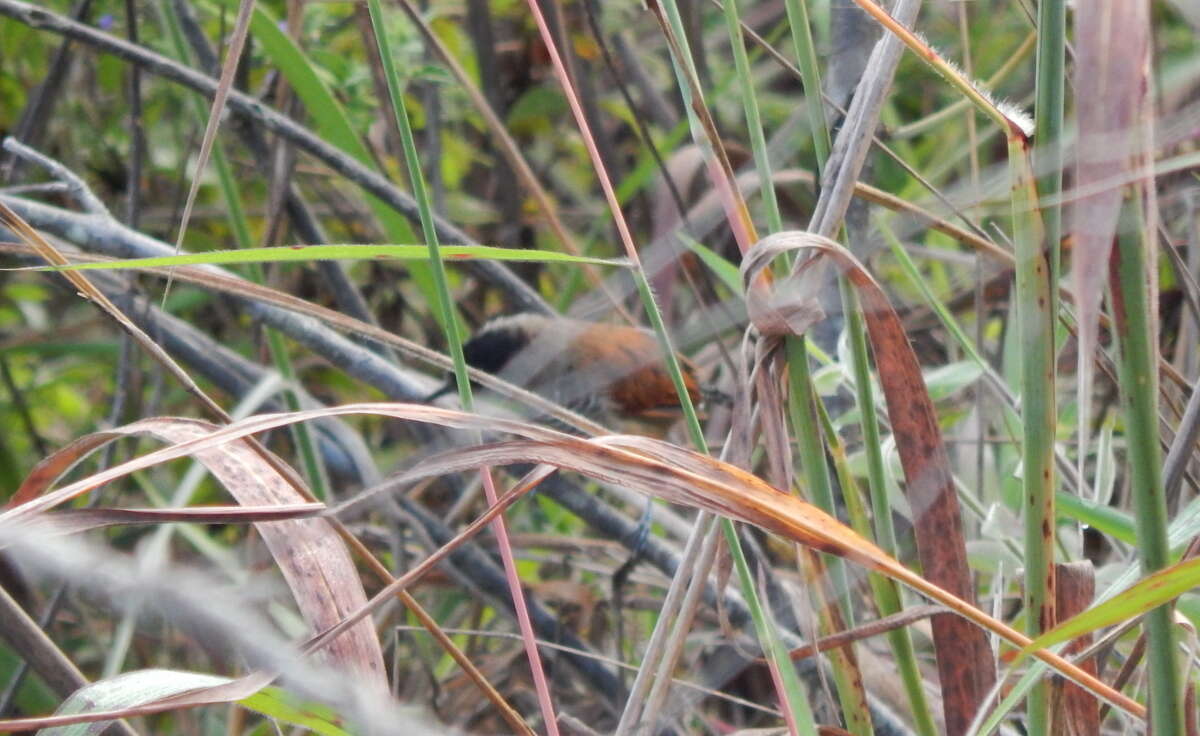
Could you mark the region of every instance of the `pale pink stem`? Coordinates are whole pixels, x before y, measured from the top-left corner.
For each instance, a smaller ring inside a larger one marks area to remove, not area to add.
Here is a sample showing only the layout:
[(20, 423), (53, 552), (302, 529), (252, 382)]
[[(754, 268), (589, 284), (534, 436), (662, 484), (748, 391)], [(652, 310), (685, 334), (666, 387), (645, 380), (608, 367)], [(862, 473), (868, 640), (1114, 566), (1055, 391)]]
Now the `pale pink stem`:
[[(531, 621), (515, 563), (509, 538), (503, 516), (497, 516), (491, 525), (497, 539), (500, 554), (512, 596), (513, 604), (527, 657), (529, 661), (536, 693), (549, 736), (559, 736), (557, 720), (537, 645), (537, 640)], [(485, 467), (480, 470), (486, 497), (490, 506), (498, 504), (498, 496), (490, 468)]]
[(578, 126), (614, 219), (626, 253), (634, 268), (641, 269), (640, 259), (618, 201), (579, 101), (572, 86), (558, 50), (544, 18), (535, 0), (528, 0), (528, 4), (550, 55), (553, 66)]

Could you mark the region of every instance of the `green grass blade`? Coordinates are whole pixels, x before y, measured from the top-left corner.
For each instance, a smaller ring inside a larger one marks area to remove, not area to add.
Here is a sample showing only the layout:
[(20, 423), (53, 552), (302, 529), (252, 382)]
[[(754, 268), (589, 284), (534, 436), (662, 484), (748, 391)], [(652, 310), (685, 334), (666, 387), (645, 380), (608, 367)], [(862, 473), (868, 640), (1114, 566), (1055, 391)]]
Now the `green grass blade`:
[(713, 272), (722, 283), (734, 293), (740, 293), (742, 288), (741, 277), (737, 266), (706, 246), (685, 234), (681, 234), (681, 240)]
[(760, 191), (766, 206), (769, 232), (777, 232), (783, 229), (764, 133), (749, 62), (741, 29), (741, 23), (738, 12), (738, 0), (724, 0), (724, 12), (748, 129), (755, 166), (760, 182)]
[[(875, 541), (892, 555), (897, 553), (896, 537), (887, 495), (881, 437), (870, 373), (866, 334), (855, 296), (843, 278), (839, 278), (839, 288), (851, 351), (852, 368), (855, 378), (855, 397), (860, 413), (868, 466), (868, 488), (875, 512)], [(805, 89), (807, 112), (816, 155), (817, 171), (823, 174), (832, 145), (821, 94), (821, 77), (809, 19), (807, 0), (784, 0), (794, 48)], [(888, 638), (895, 656), (906, 673), (906, 689), (919, 731), (926, 736), (937, 733), (927, 699), (911, 673), (917, 656), (907, 632), (897, 632)], [(889, 598), (886, 591), (877, 586), (873, 589), (877, 605), (885, 615), (899, 610), (899, 597)], [(788, 355), (801, 355), (793, 346), (794, 339), (789, 339)], [(791, 380), (796, 383), (798, 367), (790, 363)]]
[(1107, 601), (1063, 622), (1035, 639), (1018, 653), (1021, 658), (1037, 649), (1073, 639), (1106, 626), (1122, 623), (1146, 612), (1169, 603), (1182, 594), (1200, 586), (1200, 558), (1194, 558), (1160, 570)]
[[(722, 517), (721, 524), (759, 640), (780, 676), (789, 714), (789, 727), (806, 735), (816, 734), (816, 726), (808, 702), (809, 696), (800, 682), (789, 656), (773, 623), (762, 606), (733, 522)], [(663, 11), (671, 34), (678, 42), (671, 45), (671, 61), (681, 93), (684, 97), (686, 111), (694, 142), (699, 146), (707, 162), (718, 161), (714, 146), (720, 142), (711, 140), (694, 107), (705, 105), (703, 92), (695, 81), (697, 77), (677, 4), (672, 0), (666, 0), (658, 10)], [(664, 347), (669, 369), (679, 394), (690, 436), (697, 447), (707, 453), (707, 447), (694, 407), (683, 385), (682, 376), (649, 284), (642, 269), (635, 268), (635, 281), (653, 327)], [(726, 195), (737, 200), (725, 202), (731, 225), (742, 241), (754, 239), (753, 226), (741, 200), (734, 189)], [(750, 242), (742, 242), (742, 247), (749, 247)], [(719, 188), (722, 182), (714, 182)]]
[[(886, 636), (896, 659), (896, 666), (910, 703), (917, 732), (925, 736), (936, 736), (938, 731), (925, 690), (920, 665), (908, 627), (889, 630)], [(870, 539), (873, 531), (867, 504), (860, 487), (851, 470), (845, 450), (822, 403), (817, 400), (816, 404), (832, 460), (852, 527), (864, 538)], [(899, 585), (893, 580), (877, 573), (868, 573), (868, 580), (881, 617), (901, 612), (903, 605)]]
[(822, 87), (816, 47), (812, 37), (807, 0), (784, 0), (794, 47), (805, 90), (807, 113), (814, 145), (818, 173), (823, 173), (831, 150), (831, 139), (826, 120), (821, 94)]
[[(191, 265), (283, 263), (292, 262), (307, 263), (318, 260), (366, 260), (429, 261), (430, 249), (423, 245), (337, 244), (318, 245), (263, 247), (248, 247), (236, 250), (203, 252), (160, 257), (83, 263), (60, 266), (41, 266), (29, 270), (106, 270), (137, 269)], [(607, 259), (572, 255), (553, 251), (485, 246), (441, 246), (442, 258), (456, 260), (490, 260), (516, 262), (587, 264), (622, 267), (629, 265), (622, 259)]]

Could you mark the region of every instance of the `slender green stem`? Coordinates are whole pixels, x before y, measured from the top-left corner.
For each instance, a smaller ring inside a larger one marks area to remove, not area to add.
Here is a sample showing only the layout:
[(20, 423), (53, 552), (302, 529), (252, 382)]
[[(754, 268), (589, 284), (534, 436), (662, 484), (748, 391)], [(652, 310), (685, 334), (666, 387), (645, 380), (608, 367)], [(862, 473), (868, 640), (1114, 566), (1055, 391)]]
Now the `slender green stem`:
[[(245, 214), (241, 204), (236, 181), (222, 145), (218, 142), (213, 149), (213, 162), (228, 210), (234, 234), (240, 249), (254, 248)], [(325, 468), (309, 425), (303, 422), (292, 424), (290, 431), (299, 451), (312, 492), (317, 499), (324, 500), (328, 498), (328, 481)], [(278, 330), (267, 327), (265, 331), (268, 347), (273, 363), (285, 382), (283, 398), (288, 410), (294, 412), (302, 409), (296, 389), (297, 377), (282, 334)], [(253, 263), (249, 267), (252, 280), (260, 284), (266, 283), (265, 274), (261, 264)]]
[[(832, 488), (822, 440), (822, 428), (818, 420), (817, 400), (808, 363), (807, 338), (801, 337), (787, 342), (790, 387), (789, 406), (792, 427), (798, 446), (810, 496), (813, 502), (828, 513), (836, 514)], [(848, 648), (831, 652), (836, 686), (846, 724), (852, 733), (868, 736), (874, 731), (861, 685), (861, 673)], [(819, 559), (829, 575), (829, 587), (833, 591), (840, 616), (835, 619), (832, 611), (827, 611), (827, 597), (824, 592), (825, 581), (814, 581), (812, 597), (823, 629), (828, 633), (835, 633), (837, 623), (852, 627), (854, 623), (849, 577), (842, 560), (822, 554)]]
[[(799, 681), (795, 668), (770, 618), (765, 614), (732, 521), (722, 517), (721, 523), (760, 642), (779, 674), (789, 714), (789, 728), (804, 734), (816, 734), (816, 728), (807, 693)], [(685, 103), (694, 141), (701, 149), (707, 161), (717, 161), (716, 146), (692, 105), (704, 105), (702, 90), (696, 82), (696, 74), (676, 0), (665, 0), (662, 4), (668, 26), (677, 43), (672, 44), (672, 63)], [(741, 234), (742, 247), (748, 248), (756, 237), (742, 202), (726, 204), (735, 207), (736, 212), (730, 212), (730, 225)], [(705, 447), (698, 420), (691, 409), (690, 397), (682, 388), (681, 377), (675, 379), (693, 441), (700, 440), (697, 447)], [(642, 270), (635, 266), (638, 288), (656, 330), (660, 330), (661, 319)], [(757, 118), (756, 106), (752, 97), (746, 100), (748, 119), (753, 115), (754, 122), (750, 125), (752, 140), (762, 140), (761, 123)], [(777, 209), (769, 168), (759, 170), (760, 177), (765, 176), (764, 196), (769, 208)], [(735, 48), (744, 54), (739, 27), (733, 41)], [(756, 159), (766, 164), (765, 141), (761, 141), (761, 155), (756, 153)], [(729, 184), (731, 197), (737, 197), (731, 182), (715, 181), (715, 185)], [(667, 344), (665, 329), (661, 329), (660, 340)], [(772, 216), (772, 222), (779, 222), (777, 211)], [(738, 211), (744, 217), (744, 221), (738, 221)], [(669, 367), (676, 372), (668, 356)], [(740, 69), (748, 74), (748, 67)]]
[(747, 560), (737, 535), (736, 526), (732, 520), (722, 517), (720, 521), (720, 527), (730, 550), (732, 559), (742, 585), (748, 608), (764, 650), (773, 661), (784, 684), (784, 695), (790, 715), (789, 724), (795, 732), (808, 736), (817, 736), (818, 732), (815, 723), (815, 718), (804, 690), (800, 683), (788, 652), (760, 601)]
[[(1016, 300), (1021, 353), (1023, 439), (1022, 444), (1023, 466), (1022, 489), (1024, 528), (1024, 598), (1027, 633), (1033, 637), (1053, 626), (1055, 598), (1054, 562), (1055, 516), (1054, 500), (1056, 484), (1053, 452), (1057, 422), (1055, 378), (1053, 290), (1050, 278), (1050, 257), (1045, 242), (1027, 143), (1023, 136), (1009, 135), (1009, 158), (1012, 183), (1013, 233), (1016, 262)], [(1049, 683), (1041, 682), (1031, 689), (1027, 707), (1030, 733), (1041, 735), (1050, 732)]]
[[(923, 678), (909, 629), (904, 627), (890, 630), (886, 635), (896, 660), (896, 665), (910, 703), (917, 732), (923, 736), (936, 736), (938, 731), (925, 690)], [(871, 538), (872, 530), (868, 507), (858, 483), (850, 468), (848, 458), (824, 405), (819, 401), (814, 403), (818, 411), (849, 518), (853, 528), (865, 538)], [(898, 613), (904, 608), (899, 585), (888, 577), (872, 572), (867, 575), (880, 615), (886, 616)]]
[[(1044, 231), (1051, 254), (1050, 265), (1051, 285), (1057, 285), (1060, 271), (1061, 206), (1064, 159), (1062, 141), (1065, 98), (1066, 0), (1041, 0), (1038, 5), (1038, 33), (1036, 65), (1034, 160)], [(1051, 313), (1057, 314), (1057, 289), (1052, 289)]]
[[(1118, 372), (1125, 418), (1127, 454), (1130, 471), (1135, 523), (1143, 571), (1148, 575), (1172, 563), (1168, 535), (1168, 514), (1163, 487), (1157, 406), (1158, 384), (1156, 331), (1153, 327), (1148, 271), (1155, 264), (1147, 262), (1147, 253), (1154, 250), (1144, 242), (1145, 229), (1138, 201), (1125, 204), (1117, 246), (1117, 280), (1113, 293), (1115, 324), (1120, 353)], [(1173, 619), (1173, 606), (1168, 604), (1150, 611), (1145, 618), (1150, 695), (1149, 712), (1156, 736), (1183, 734), (1182, 682), (1178, 665)]]
[(429, 250), (438, 309), (453, 362), (460, 399), (464, 410), (473, 411), (473, 399), (462, 345), (463, 337), (450, 290), (434, 222), (434, 215), (419, 162), (404, 99), (404, 94), (383, 23), (382, 10), (377, 0), (369, 0), (372, 21), (379, 48), (393, 108), (401, 135), (409, 177), (419, 212), (424, 239)]
[[(722, 532), (726, 539), (738, 576), (740, 586), (761, 644), (767, 656), (771, 658), (783, 684), (783, 693), (790, 715), (789, 724), (806, 736), (816, 736), (817, 732), (807, 693), (799, 680), (786, 648), (762, 604), (733, 521), (723, 516), (720, 522)], [(664, 347), (668, 367), (683, 409), (685, 422), (692, 440), (700, 451), (708, 454), (708, 448), (696, 411), (684, 384), (679, 362), (666, 335), (666, 328), (643, 269), (635, 267), (633, 271), (638, 290), (654, 329)]]
[(654, 299), (652, 289), (644, 270), (639, 265), (634, 269), (635, 281), (639, 294), (651, 323), (651, 327), (659, 338), (665, 357), (665, 361), (684, 414), (685, 425), (688, 429), (690, 439), (699, 451), (709, 455), (709, 449), (693, 402), (687, 389), (678, 355), (669, 339), (665, 323)]
[[(870, 372), (870, 365), (865, 328), (855, 296), (843, 276), (839, 285), (846, 331), (850, 341), (852, 370), (855, 377), (855, 397), (860, 413), (868, 472), (868, 487), (874, 512), (876, 542), (893, 556), (897, 554), (896, 536), (887, 492), (881, 436)], [(816, 47), (813, 41), (806, 0), (785, 0), (792, 37), (806, 94), (808, 112), (818, 171), (823, 175), (832, 145), (821, 97), (822, 86)], [(908, 676), (905, 681), (916, 723), (921, 733), (930, 736), (936, 732), (928, 702), (917, 681)], [(916, 655), (911, 638), (905, 631), (889, 637), (895, 658), (910, 670), (915, 667)], [(899, 597), (880, 597), (875, 589), (877, 604), (881, 610), (899, 611)], [(804, 355), (796, 347), (797, 339), (791, 337), (788, 342), (789, 357)], [(798, 360), (789, 360), (792, 382), (797, 382)]]
[[(1039, 0), (1036, 74), (1034, 154), (1033, 161), (1037, 175), (1036, 189), (1041, 203), (1040, 218), (1047, 252), (1047, 287), (1042, 293), (1046, 303), (1044, 316), (1038, 315), (1044, 329), (1050, 330), (1047, 365), (1039, 364), (1039, 369), (1050, 371), (1049, 395), (1054, 396), (1053, 376), (1053, 329), (1058, 309), (1059, 244), (1061, 229), (1061, 206), (1063, 157), (1062, 140), (1065, 94), (1066, 0)], [(1052, 540), (1043, 529), (1036, 539), (1034, 525), (1054, 525), (1054, 486), (1052, 480), (1039, 485), (1046, 498), (1035, 502), (1030, 495), (1030, 486), (1026, 483), (1026, 495), (1029, 499), (1026, 520), (1026, 588), (1040, 581), (1050, 588), (1044, 593), (1050, 600), (1026, 594), (1027, 611), (1031, 620), (1040, 602), (1041, 618), (1038, 626), (1027, 626), (1032, 635), (1056, 623), (1053, 607), (1054, 585)], [(1031, 690), (1027, 708), (1029, 733), (1034, 736), (1053, 732), (1053, 714), (1050, 707), (1049, 683), (1041, 682)], [(1090, 397), (1080, 396), (1080, 431), (1088, 432)], [(1037, 544), (1043, 553), (1035, 557), (1028, 556), (1029, 546)], [(1055, 408), (1049, 406), (1046, 421), (1056, 422)], [(1045, 458), (1046, 467), (1054, 467), (1051, 455)], [(1086, 448), (1086, 438), (1081, 434), (1081, 449)], [(1031, 471), (1026, 454), (1026, 478)], [(1053, 423), (1049, 441), (1053, 447)], [(1024, 302), (1020, 308), (1032, 307), (1029, 302)], [(1030, 387), (1026, 382), (1026, 397)]]
[(738, 12), (738, 0), (725, 0), (723, 5), (730, 43), (740, 84), (740, 90), (756, 169), (760, 182), (760, 191), (766, 205), (769, 232), (780, 232), (783, 227), (774, 185), (771, 166), (767, 156), (767, 148), (749, 62), (741, 30), (741, 24)]
[[(1047, 295), (1050, 326), (1054, 326), (1054, 315), (1058, 314), (1059, 246), (1061, 227), (1061, 206), (1063, 153), (1061, 145), (1065, 95), (1065, 0), (1039, 0), (1034, 149), (1033, 162), (1038, 173), (1036, 184), (1046, 248), (1048, 252), (1049, 287)], [(1042, 681), (1031, 690), (1027, 706), (1029, 734), (1036, 736), (1054, 732), (1055, 713), (1051, 709), (1048, 682)], [(1086, 433), (1090, 430), (1090, 396), (1080, 396), (1079, 407), (1080, 450), (1079, 461), (1081, 471), (1087, 445)], [(1042, 628), (1054, 626), (1057, 615), (1051, 609), (1043, 615)], [(1046, 565), (1053, 565), (1052, 550), (1046, 549)], [(1030, 539), (1032, 519), (1027, 518), (1027, 540)], [(1046, 570), (1042, 574), (1053, 584), (1052, 571)], [(1052, 352), (1054, 339), (1052, 334), (1050, 342)]]
[[(458, 391), (463, 408), (467, 411), (473, 411), (473, 398), (462, 343), (461, 327), (452, 297), (436, 231), (430, 196), (427, 190), (404, 98), (404, 90), (401, 84), (384, 24), (380, 0), (368, 0), (369, 11), (403, 148), (414, 197), (418, 205), (424, 239), (429, 250), (429, 257), (442, 324), (454, 365)], [(521, 584), (503, 516), (496, 516), (493, 524), (516, 615), (545, 727), (549, 736), (558, 736), (558, 722)], [(489, 467), (482, 467), (480, 473), (488, 503), (494, 507), (499, 499)]]
[(702, 88), (691, 83), (698, 77), (688, 39), (678, 7), (674, 0), (667, 0), (661, 4), (666, 12), (666, 16), (672, 32), (677, 42), (680, 53), (679, 59), (673, 53), (671, 58), (677, 84), (684, 98), (684, 106), (693, 140), (707, 156), (713, 156), (712, 145), (707, 136), (696, 112), (688, 102), (689, 94), (695, 94), (699, 102), (704, 103)]
[[(883, 549), (895, 557), (899, 552), (887, 489), (882, 439), (870, 369), (866, 331), (858, 301), (845, 277), (839, 277), (839, 286), (846, 331), (850, 346), (851, 368), (853, 372), (856, 403), (860, 413), (864, 450), (867, 461), (867, 483), (874, 513), (874, 538)], [(918, 727), (924, 734), (936, 733), (928, 703), (919, 689), (909, 686), (907, 690)], [(889, 641), (899, 662), (915, 662), (916, 656), (911, 637), (906, 636), (890, 636)], [(886, 597), (878, 597), (879, 590), (874, 590), (880, 611), (886, 616), (894, 603)], [(896, 606), (892, 613), (899, 611), (898, 594), (894, 602)]]
[(821, 96), (821, 80), (816, 49), (812, 37), (807, 5), (807, 0), (785, 0), (785, 5), (806, 97), (808, 116), (813, 139), (818, 173), (823, 174), (831, 150), (831, 141), (825, 117), (825, 112)]
[[(789, 413), (805, 475), (808, 494), (813, 503), (828, 513), (835, 513), (832, 485), (825, 456), (821, 426), (817, 418), (817, 399), (808, 362), (807, 337), (801, 336), (786, 346), (788, 360), (796, 362), (789, 374)], [(835, 584), (844, 596), (847, 584), (844, 570), (835, 580)]]

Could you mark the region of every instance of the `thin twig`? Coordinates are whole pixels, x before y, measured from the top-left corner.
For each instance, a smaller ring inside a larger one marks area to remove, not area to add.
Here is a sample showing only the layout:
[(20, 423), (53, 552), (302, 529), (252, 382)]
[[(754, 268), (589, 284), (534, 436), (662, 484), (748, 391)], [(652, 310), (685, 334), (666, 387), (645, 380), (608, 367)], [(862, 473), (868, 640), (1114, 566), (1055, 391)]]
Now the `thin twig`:
[(12, 137), (7, 137), (3, 142), (3, 149), (16, 158), (31, 162), (46, 170), (50, 175), (66, 186), (70, 195), (86, 213), (111, 219), (111, 214), (104, 204), (78, 175), (57, 161), (33, 149)]
[[(130, 65), (128, 72), (129, 123), (130, 145), (126, 187), (127, 191), (126, 223), (133, 228), (138, 228), (140, 219), (142, 166), (145, 155), (145, 139), (142, 116), (141, 70), (137, 65)], [(125, 0), (125, 12), (128, 38), (131, 44), (138, 44), (138, 25), (136, 4), (134, 0)]]

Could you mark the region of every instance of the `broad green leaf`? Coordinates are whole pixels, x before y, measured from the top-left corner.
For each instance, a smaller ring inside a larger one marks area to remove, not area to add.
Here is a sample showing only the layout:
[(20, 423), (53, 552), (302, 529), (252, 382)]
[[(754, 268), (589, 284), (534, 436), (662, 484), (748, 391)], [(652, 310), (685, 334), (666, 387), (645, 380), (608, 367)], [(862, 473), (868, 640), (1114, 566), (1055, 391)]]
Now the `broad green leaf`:
[(1136, 545), (1136, 536), (1133, 526), (1133, 522), (1129, 515), (1104, 503), (1098, 503), (1061, 490), (1056, 493), (1056, 504), (1059, 515), (1093, 527), (1104, 534), (1127, 544)]
[(509, 128), (516, 133), (547, 133), (553, 129), (552, 121), (558, 119), (567, 109), (566, 100), (558, 89), (544, 86), (535, 86), (520, 96), (509, 109), (506, 122)]

